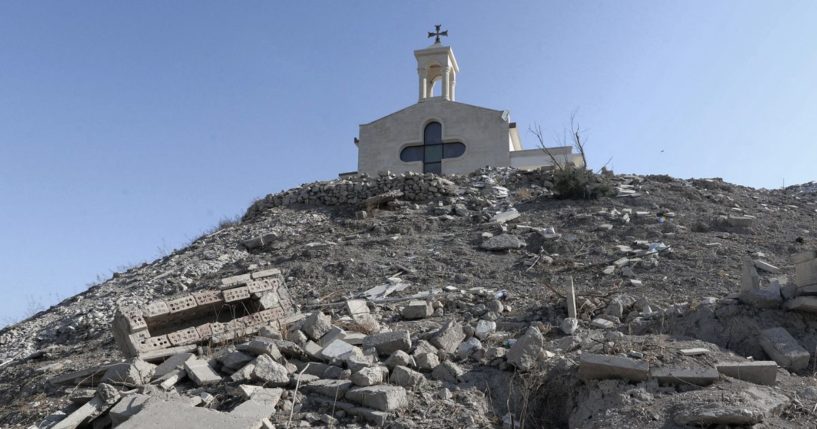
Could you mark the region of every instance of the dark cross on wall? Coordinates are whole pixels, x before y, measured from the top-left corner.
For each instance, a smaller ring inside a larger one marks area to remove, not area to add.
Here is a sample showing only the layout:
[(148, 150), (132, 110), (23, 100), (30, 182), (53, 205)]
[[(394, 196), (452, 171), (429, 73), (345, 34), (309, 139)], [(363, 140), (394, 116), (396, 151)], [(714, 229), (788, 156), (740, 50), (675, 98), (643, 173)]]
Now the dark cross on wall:
[(441, 27), (441, 25), (435, 25), (435, 32), (428, 32), (428, 38), (435, 37), (435, 43), (440, 43), (440, 36), (448, 36), (448, 32), (447, 30), (443, 31), (440, 31)]

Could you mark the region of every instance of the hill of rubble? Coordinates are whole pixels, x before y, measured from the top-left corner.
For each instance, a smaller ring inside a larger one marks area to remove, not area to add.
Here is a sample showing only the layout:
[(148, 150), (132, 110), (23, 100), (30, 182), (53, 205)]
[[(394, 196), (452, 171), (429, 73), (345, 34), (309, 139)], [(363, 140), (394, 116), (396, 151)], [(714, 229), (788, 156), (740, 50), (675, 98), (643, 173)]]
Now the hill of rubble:
[[(383, 175), (309, 184), (256, 201), (242, 218), (161, 259), (135, 267), (0, 332), (0, 427), (186, 427), (185, 416), (200, 423), (235, 416), (219, 427), (364, 427), (368, 425), (406, 428), (517, 427), (633, 427), (656, 428), (731, 426), (786, 428), (817, 426), (817, 385), (814, 378), (817, 343), (817, 287), (801, 284), (813, 264), (817, 221), (817, 186), (813, 183), (774, 190), (747, 188), (715, 179), (680, 180), (666, 176), (608, 175), (618, 195), (594, 200), (564, 200), (553, 196), (550, 172), (485, 169), (467, 176)], [(220, 290), (223, 278), (278, 268), (300, 314), (288, 326), (219, 344), (202, 344), (187, 358), (203, 361), (216, 380), (205, 383), (185, 365), (172, 367), (181, 378), (167, 384), (153, 364), (125, 357), (110, 331), (116, 310), (203, 290)], [(364, 299), (375, 325), (363, 326), (350, 310), (350, 299)], [(111, 377), (108, 369), (120, 362), (128, 376)], [(332, 355), (328, 344), (343, 345), (344, 355)]]

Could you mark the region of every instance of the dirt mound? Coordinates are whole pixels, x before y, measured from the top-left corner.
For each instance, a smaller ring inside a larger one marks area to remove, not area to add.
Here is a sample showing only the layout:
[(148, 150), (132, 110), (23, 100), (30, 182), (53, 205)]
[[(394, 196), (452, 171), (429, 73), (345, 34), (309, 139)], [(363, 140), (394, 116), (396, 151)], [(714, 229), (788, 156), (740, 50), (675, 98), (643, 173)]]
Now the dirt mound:
[[(810, 184), (778, 190), (758, 190), (711, 179), (680, 180), (665, 176), (612, 176), (618, 196), (589, 200), (554, 199), (548, 172), (486, 169), (468, 176), (394, 175), (313, 184), (268, 197), (253, 205), (242, 221), (202, 237), (165, 258), (128, 270), (23, 322), (0, 330), (0, 425), (11, 427), (48, 427), (111, 385), (102, 383), (89, 392), (82, 386), (54, 383), (54, 379), (71, 372), (124, 361), (109, 328), (118, 307), (141, 306), (199, 291), (221, 289), (221, 279), (272, 268), (280, 269), (299, 313), (325, 312), (335, 327), (366, 336), (376, 333), (350, 329), (345, 301), (377, 286), (404, 285), (382, 300), (368, 298), (373, 316), (383, 330), (408, 332), (412, 357), (450, 321), (462, 325), (463, 337), (450, 352), (436, 345), (438, 365), (456, 365), (463, 373), (446, 366), (435, 373), (412, 366), (424, 380), (421, 388), (406, 389), (407, 402), (379, 422), (396, 427), (677, 427), (714, 424), (764, 424), (768, 427), (803, 427), (816, 425), (817, 389), (811, 376), (817, 344), (817, 314), (785, 309), (796, 280), (792, 256), (814, 248), (817, 228), (817, 195)], [(349, 427), (375, 422), (354, 395), (340, 401), (285, 385), (269, 416), (282, 428), (290, 424)], [(810, 354), (807, 368), (777, 369), (775, 385), (759, 385), (717, 372), (719, 362), (772, 359), (761, 343), (761, 330), (782, 327)], [(226, 381), (203, 387), (188, 379), (161, 393), (149, 380), (135, 388), (115, 387), (121, 396), (137, 394), (171, 400), (199, 397), (198, 408), (228, 414), (245, 401), (238, 389), (241, 383)], [(593, 355), (623, 358), (650, 367), (645, 379), (581, 378), (580, 369)], [(774, 272), (757, 270), (760, 287), (780, 286), (780, 299), (771, 303), (742, 299), (745, 257)], [(711, 384), (667, 383), (661, 372), (680, 368), (716, 371)], [(406, 316), (409, 297), (424, 295), (434, 311), (416, 320)], [(576, 293), (576, 329), (568, 336), (563, 331), (571, 278)], [(225, 347), (239, 346), (247, 339), (194, 351), (200, 358), (220, 356)], [(107, 408), (93, 422), (83, 421), (79, 427), (109, 427)], [(294, 358), (281, 357), (290, 379), (302, 369)], [(279, 334), (289, 339), (305, 329), (295, 321)], [(337, 366), (350, 377), (362, 369), (345, 361)], [(366, 367), (385, 366), (389, 355), (374, 356)], [(234, 369), (212, 362), (219, 377), (227, 378)], [(701, 347), (708, 351), (688, 356), (682, 351)]]

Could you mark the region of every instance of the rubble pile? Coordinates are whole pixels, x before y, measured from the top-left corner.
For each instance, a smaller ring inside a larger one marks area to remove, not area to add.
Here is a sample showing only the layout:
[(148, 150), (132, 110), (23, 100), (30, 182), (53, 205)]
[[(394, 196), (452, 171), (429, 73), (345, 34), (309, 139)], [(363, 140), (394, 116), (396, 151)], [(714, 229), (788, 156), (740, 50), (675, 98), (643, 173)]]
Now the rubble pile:
[(753, 190), (710, 179), (679, 180), (663, 176), (607, 175), (619, 195), (589, 202), (553, 199), (547, 171), (521, 172), (510, 169), (485, 169), (468, 176), (394, 175), (351, 178), (309, 185), (265, 198), (249, 209), (243, 221), (208, 234), (156, 261), (130, 269), (0, 333), (0, 426), (30, 428), (79, 428), (212, 427), (235, 428), (339, 427), (457, 428), (462, 427), (809, 427), (817, 424), (817, 384), (812, 373), (817, 347), (817, 210), (817, 202), (808, 192)]

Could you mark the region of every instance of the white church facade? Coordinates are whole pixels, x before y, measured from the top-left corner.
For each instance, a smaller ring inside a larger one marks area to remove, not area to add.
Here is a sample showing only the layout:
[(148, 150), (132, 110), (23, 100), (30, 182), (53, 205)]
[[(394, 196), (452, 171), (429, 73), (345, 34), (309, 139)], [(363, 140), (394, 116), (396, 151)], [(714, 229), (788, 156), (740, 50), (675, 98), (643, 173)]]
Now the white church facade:
[[(455, 101), (456, 78), (459, 67), (451, 47), (442, 45), (439, 38), (448, 32), (440, 32), (438, 25), (436, 33), (429, 33), (429, 37), (436, 37), (435, 43), (429, 47), (414, 52), (417, 62), (419, 94), (417, 103), (369, 123), (360, 125), (359, 138), (355, 139), (358, 150), (358, 173), (376, 174), (387, 171), (395, 173), (410, 172), (444, 174), (466, 174), (486, 166), (532, 169), (553, 164), (551, 157), (540, 148), (524, 150), (515, 123), (511, 121), (508, 111), (485, 108)], [(547, 148), (559, 163), (571, 163), (581, 165), (581, 157), (573, 153), (570, 146)], [(440, 96), (433, 96), (435, 85), (441, 85)]]

